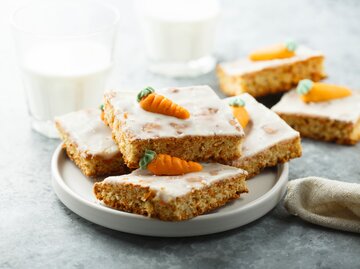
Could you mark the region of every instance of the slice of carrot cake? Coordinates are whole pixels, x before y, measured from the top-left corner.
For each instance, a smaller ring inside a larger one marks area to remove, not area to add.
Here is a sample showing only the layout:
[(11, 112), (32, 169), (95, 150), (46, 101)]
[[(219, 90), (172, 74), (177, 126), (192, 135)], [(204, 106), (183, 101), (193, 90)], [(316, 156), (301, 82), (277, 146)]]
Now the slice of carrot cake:
[(236, 104), (241, 105), (245, 111), (245, 115), (239, 115), (234, 112), (238, 119), (243, 125), (245, 133), (245, 139), (242, 145), (242, 156), (234, 160), (227, 163), (227, 164), (244, 169), (249, 173), (248, 178), (252, 177), (260, 172), (266, 167), (274, 166), (280, 163), (284, 163), (294, 158), (300, 157), (302, 153), (300, 134), (294, 130), (283, 120), (275, 113), (254, 99), (251, 95), (244, 93), (237, 97), (225, 98), (224, 102), (233, 106)]
[(239, 198), (241, 193), (248, 192), (245, 180), (247, 174), (244, 170), (229, 166), (213, 163), (201, 163), (202, 170), (181, 175), (167, 175), (161, 176), (155, 175), (148, 170), (138, 169), (127, 175), (106, 178), (104, 181), (95, 183), (94, 188), (95, 197), (111, 208), (169, 221), (177, 221), (186, 220), (197, 216), (222, 206), (234, 199)]
[(332, 141), (341, 144), (356, 144), (360, 139), (360, 92), (352, 91), (345, 87), (323, 83), (316, 83), (308, 80), (304, 80), (299, 84), (298, 89), (285, 94), (279, 102), (272, 109), (291, 126), (299, 132), (302, 136), (325, 141)]
[(194, 86), (190, 87), (176, 87), (160, 89), (146, 88), (139, 92), (124, 92), (110, 91), (105, 94), (104, 107), (104, 121), (111, 127), (113, 136), (123, 155), (126, 164), (132, 168), (139, 168), (138, 162), (146, 149), (153, 150), (158, 153), (165, 153), (188, 160), (197, 161), (207, 161), (222, 162), (234, 159), (241, 155), (241, 144), (243, 140), (244, 134), (240, 125), (234, 118), (228, 106), (222, 102), (213, 90), (207, 86)]
[(94, 109), (88, 109), (67, 114), (56, 118), (55, 123), (61, 138), (63, 141), (63, 147), (66, 151), (69, 157), (80, 169), (85, 176), (96, 177), (116, 174), (120, 175), (121, 174), (128, 173), (129, 171), (124, 162), (121, 154), (115, 142), (113, 142), (110, 129), (100, 120), (100, 110)]
[(301, 79), (310, 79), (317, 81), (325, 77), (324, 69), (323, 65), (324, 57), (322, 53), (308, 48), (304, 46), (298, 46), (292, 42), (281, 44), (256, 51), (250, 54), (249, 57), (235, 61), (220, 63), (217, 68), (217, 73), (220, 84), (220, 89), (226, 94), (230, 96), (238, 95), (242, 93), (246, 92), (255, 97), (287, 91), (293, 88)]

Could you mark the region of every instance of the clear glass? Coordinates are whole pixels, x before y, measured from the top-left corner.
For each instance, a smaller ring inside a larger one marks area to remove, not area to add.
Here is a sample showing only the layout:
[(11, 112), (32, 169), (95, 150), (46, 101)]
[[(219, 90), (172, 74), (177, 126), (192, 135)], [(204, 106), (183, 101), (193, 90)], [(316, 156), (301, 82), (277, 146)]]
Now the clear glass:
[(160, 74), (173, 77), (187, 77), (196, 76), (207, 73), (214, 69), (216, 61), (212, 55), (214, 43), (217, 22), (219, 15), (220, 8), (217, 0), (154, 0), (150, 1), (142, 0), (138, 0), (136, 6), (141, 27), (143, 31), (146, 52), (149, 63), (149, 69), (154, 72)]
[(113, 64), (114, 49), (117, 27), (119, 19), (118, 11), (112, 7), (91, 0), (63, 0), (47, 1), (35, 1), (16, 10), (12, 17), (12, 23), (19, 64), (21, 69), (28, 107), (33, 129), (48, 137), (54, 138), (58, 136), (54, 126), (54, 117), (73, 111), (85, 108), (97, 107), (101, 102), (108, 74)]

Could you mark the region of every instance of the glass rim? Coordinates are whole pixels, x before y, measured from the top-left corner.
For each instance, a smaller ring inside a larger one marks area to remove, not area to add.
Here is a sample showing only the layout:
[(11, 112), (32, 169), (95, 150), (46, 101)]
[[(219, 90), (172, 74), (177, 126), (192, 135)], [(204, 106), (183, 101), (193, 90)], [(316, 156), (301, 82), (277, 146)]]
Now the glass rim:
[(83, 2), (94, 3), (107, 9), (111, 11), (114, 15), (114, 20), (108, 25), (100, 28), (94, 31), (90, 31), (82, 33), (76, 34), (49, 34), (39, 33), (31, 31), (19, 26), (16, 21), (16, 15), (21, 11), (27, 8), (35, 3), (39, 3), (43, 2), (46, 3), (49, 1), (43, 0), (34, 0), (36, 1), (31, 1), (25, 4), (18, 7), (14, 10), (10, 16), (10, 23), (13, 29), (22, 33), (35, 36), (47, 38), (78, 38), (90, 36), (99, 34), (105, 32), (110, 29), (114, 27), (118, 24), (120, 19), (120, 15), (118, 9), (113, 6), (114, 5), (109, 4), (105, 4), (97, 0), (82, 0)]

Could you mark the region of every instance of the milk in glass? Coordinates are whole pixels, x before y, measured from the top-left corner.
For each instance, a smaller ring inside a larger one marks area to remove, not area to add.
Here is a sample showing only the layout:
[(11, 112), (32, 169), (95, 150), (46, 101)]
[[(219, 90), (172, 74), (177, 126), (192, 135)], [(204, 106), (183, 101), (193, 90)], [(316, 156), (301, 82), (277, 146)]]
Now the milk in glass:
[(107, 74), (110, 70), (111, 62), (109, 50), (100, 45), (88, 43), (61, 43), (57, 44), (44, 44), (29, 50), (24, 57), (21, 67), (23, 71), (23, 78), (29, 109), (31, 114), (35, 119), (40, 121), (51, 120), (55, 117), (66, 113), (84, 108), (98, 107), (101, 102), (106, 80)]
[(26, 95), (32, 128), (47, 137), (58, 137), (54, 122), (54, 117), (74, 111), (86, 108), (96, 108), (101, 104), (104, 90), (106, 86), (105, 82), (113, 61), (117, 27), (119, 20), (119, 14), (116, 8), (100, 1), (86, 0), (53, 0), (49, 1), (41, 0), (25, 4), (17, 9), (11, 18), (16, 49)]
[(154, 0), (150, 1), (138, 1), (142, 4), (138, 4), (139, 16), (144, 36), (146, 54), (149, 60), (149, 66), (152, 71), (162, 74), (172, 76), (194, 76), (209, 72), (214, 68), (215, 60), (212, 55), (214, 43), (216, 24), (219, 13), (219, 6), (216, 0)]

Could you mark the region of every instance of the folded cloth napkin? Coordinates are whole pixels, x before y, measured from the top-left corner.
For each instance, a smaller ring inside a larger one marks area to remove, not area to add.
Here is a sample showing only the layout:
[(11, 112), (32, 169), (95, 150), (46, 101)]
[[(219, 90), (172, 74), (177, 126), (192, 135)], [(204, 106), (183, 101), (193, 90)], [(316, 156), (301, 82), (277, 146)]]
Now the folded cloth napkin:
[(284, 205), (288, 212), (303, 219), (312, 223), (331, 228), (347, 231), (360, 233), (360, 184), (343, 182), (316, 177), (309, 177), (289, 181)]

